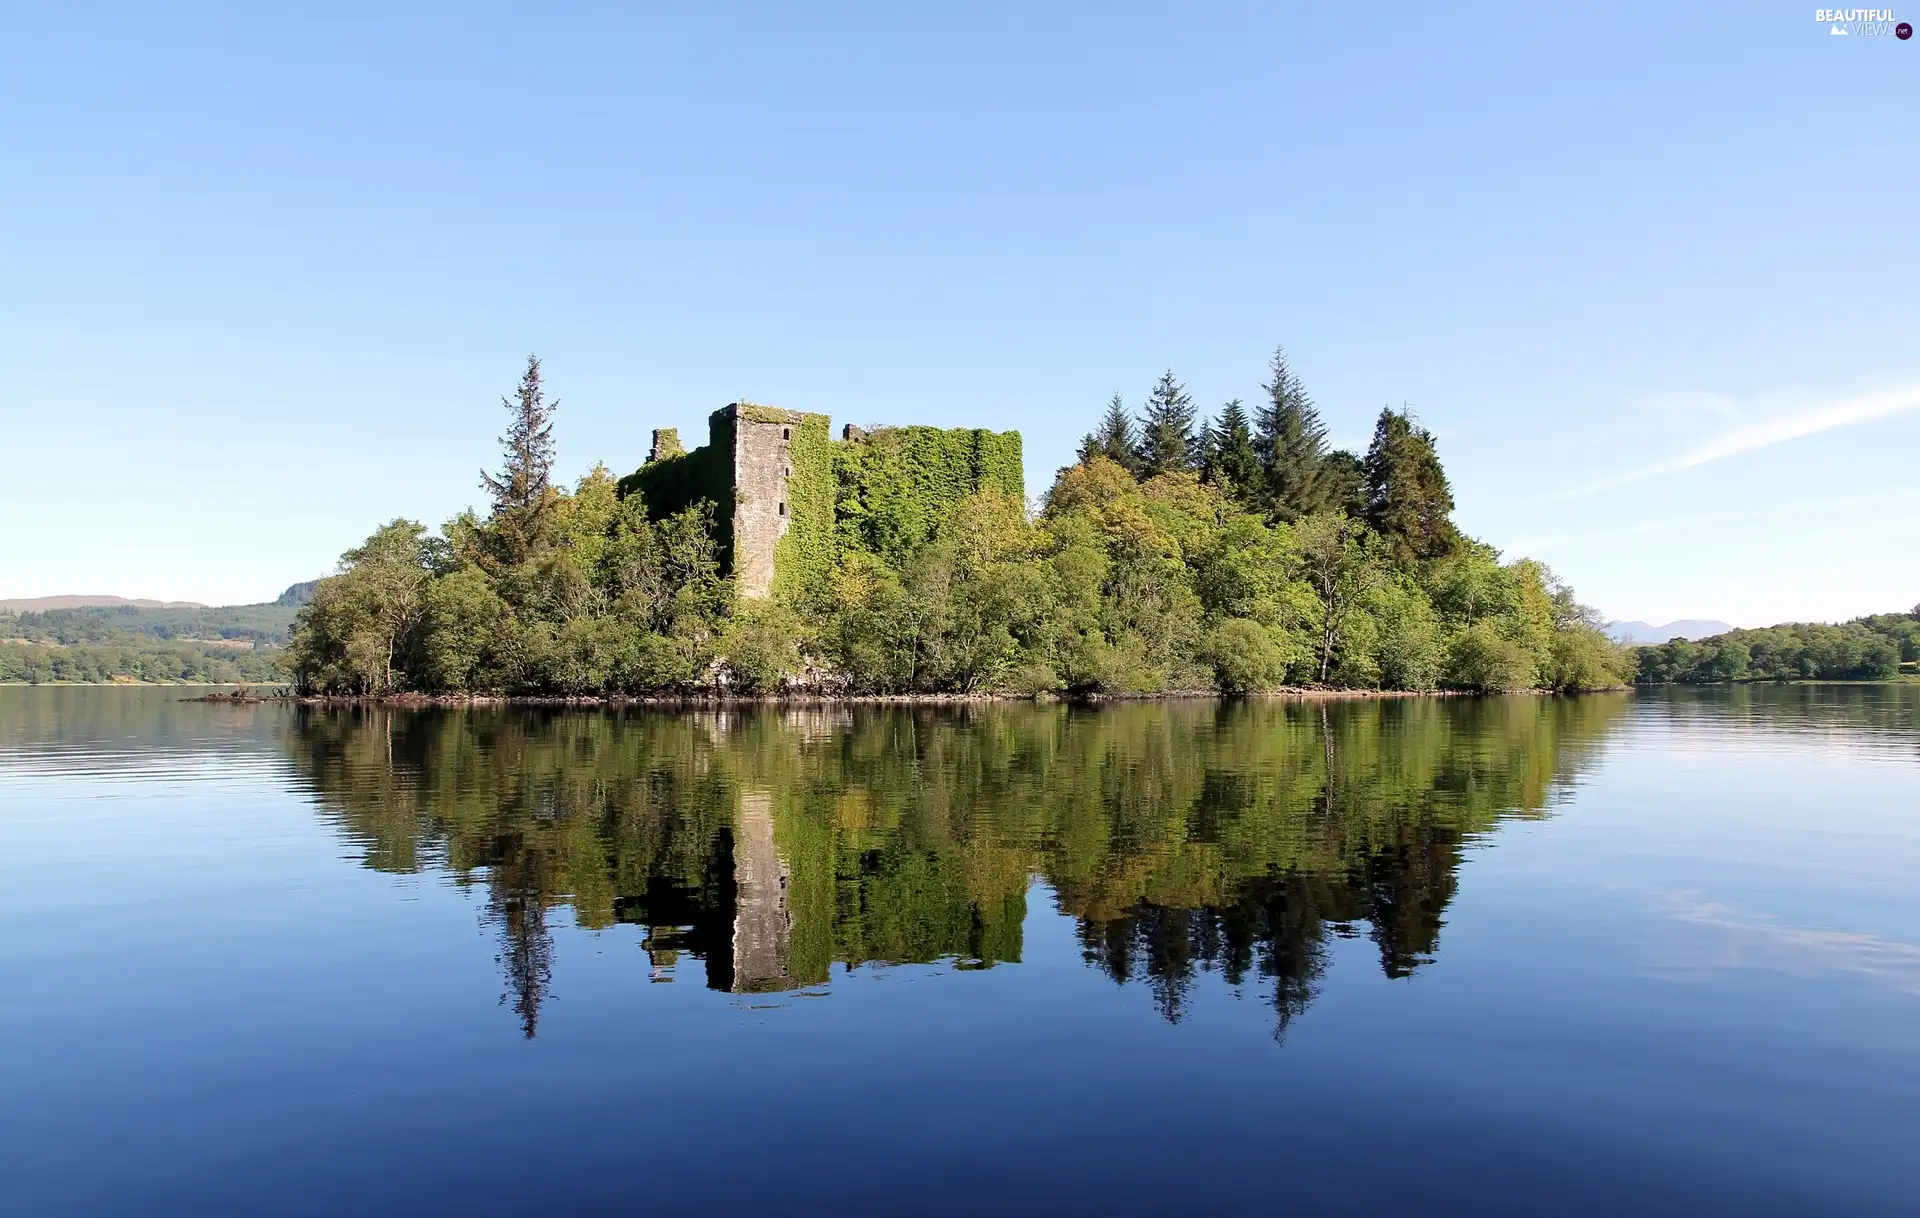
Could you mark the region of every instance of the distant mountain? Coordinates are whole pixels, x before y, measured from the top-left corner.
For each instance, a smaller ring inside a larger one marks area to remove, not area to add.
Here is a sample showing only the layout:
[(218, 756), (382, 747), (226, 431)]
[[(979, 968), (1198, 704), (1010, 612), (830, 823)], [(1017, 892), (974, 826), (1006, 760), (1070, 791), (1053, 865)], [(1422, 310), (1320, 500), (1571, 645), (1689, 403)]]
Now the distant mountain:
[(1637, 621), (1616, 621), (1608, 624), (1605, 631), (1618, 642), (1633, 644), (1660, 644), (1675, 638), (1695, 640), (1725, 633), (1736, 628), (1730, 624), (1715, 620), (1682, 619), (1660, 625)]
[(126, 607), (148, 609), (203, 609), (209, 606), (196, 602), (129, 598), (107, 595), (61, 595), (35, 598), (0, 599), (0, 611), (20, 613), (91, 607)]

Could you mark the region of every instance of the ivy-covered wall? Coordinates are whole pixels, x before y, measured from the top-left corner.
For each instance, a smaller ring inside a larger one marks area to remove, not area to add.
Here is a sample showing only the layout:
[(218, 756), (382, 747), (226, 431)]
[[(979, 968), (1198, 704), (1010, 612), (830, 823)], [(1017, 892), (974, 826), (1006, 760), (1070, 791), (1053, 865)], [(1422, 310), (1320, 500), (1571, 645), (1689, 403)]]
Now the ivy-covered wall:
[(788, 472), (785, 489), (788, 524), (775, 549), (773, 596), (792, 605), (825, 595), (836, 559), (834, 445), (830, 437), (828, 416), (803, 413), (792, 426), (787, 444)]
[(621, 498), (640, 493), (649, 518), (656, 521), (675, 514), (705, 498), (715, 505), (716, 520), (723, 550), (730, 543), (733, 497), (733, 423), (729, 408), (714, 412), (709, 418), (709, 444), (689, 452), (650, 461), (620, 480), (616, 487)]
[(993, 489), (1024, 496), (1021, 437), (1018, 432), (997, 433), (980, 429), (943, 429), (915, 426), (879, 429), (836, 445), (835, 470), (838, 483), (837, 530), (840, 546), (876, 554), (894, 563), (929, 538), (950, 506), (980, 490)]

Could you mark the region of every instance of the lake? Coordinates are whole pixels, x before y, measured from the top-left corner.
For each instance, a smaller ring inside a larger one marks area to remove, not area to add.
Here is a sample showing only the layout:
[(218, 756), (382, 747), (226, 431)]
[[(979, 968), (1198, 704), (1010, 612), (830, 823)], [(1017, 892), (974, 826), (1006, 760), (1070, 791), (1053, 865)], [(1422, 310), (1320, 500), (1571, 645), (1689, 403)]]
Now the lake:
[(523, 1214), (556, 1212), (1169, 1214), (1195, 1212), (1502, 1214), (1914, 1214), (1920, 1179), (1920, 686), (1763, 687), (1540, 698), (913, 708), (843, 707), (706, 711), (357, 710), (185, 703), (180, 689), (0, 688), (0, 1169), (11, 1214)]

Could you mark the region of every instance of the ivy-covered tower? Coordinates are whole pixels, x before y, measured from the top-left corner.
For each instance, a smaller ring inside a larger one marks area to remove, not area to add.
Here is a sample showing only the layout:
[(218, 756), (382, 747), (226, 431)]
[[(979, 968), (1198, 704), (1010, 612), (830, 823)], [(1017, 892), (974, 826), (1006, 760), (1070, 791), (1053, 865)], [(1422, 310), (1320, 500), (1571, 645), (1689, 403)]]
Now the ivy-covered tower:
[(792, 601), (822, 590), (840, 558), (851, 548), (894, 559), (930, 537), (950, 508), (982, 489), (1025, 495), (1020, 433), (922, 427), (845, 428), (839, 441), (830, 437), (828, 416), (736, 402), (709, 416), (709, 444), (684, 453), (674, 432), (657, 431), (648, 463), (620, 482), (621, 495), (640, 494), (652, 519), (674, 514), (703, 499), (712, 503), (720, 540), (740, 597), (781, 596)]

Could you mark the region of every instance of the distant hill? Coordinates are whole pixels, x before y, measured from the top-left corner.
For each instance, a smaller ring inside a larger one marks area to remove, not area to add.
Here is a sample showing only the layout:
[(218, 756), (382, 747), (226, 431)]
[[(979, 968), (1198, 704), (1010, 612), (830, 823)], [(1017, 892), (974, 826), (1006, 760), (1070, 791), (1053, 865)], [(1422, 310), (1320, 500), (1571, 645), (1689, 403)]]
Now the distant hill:
[(0, 611), (22, 613), (93, 607), (125, 607), (145, 609), (204, 609), (209, 607), (199, 602), (171, 601), (103, 595), (59, 595), (35, 598), (0, 599)]
[(312, 600), (319, 580), (311, 580), (293, 584), (283, 591), (274, 603), (283, 607), (298, 607), (303, 606)]
[(18, 611), (0, 606), (0, 639), (61, 646), (128, 642), (137, 637), (159, 640), (243, 642), (256, 647), (273, 647), (286, 643), (297, 608), (279, 603), (216, 607), (167, 605), (120, 600), (115, 603)]
[(1606, 632), (1617, 641), (1630, 644), (1660, 644), (1675, 638), (1696, 640), (1725, 633), (1736, 628), (1730, 624), (1715, 620), (1681, 619), (1661, 625), (1655, 625), (1640, 621), (1617, 621), (1609, 623)]

